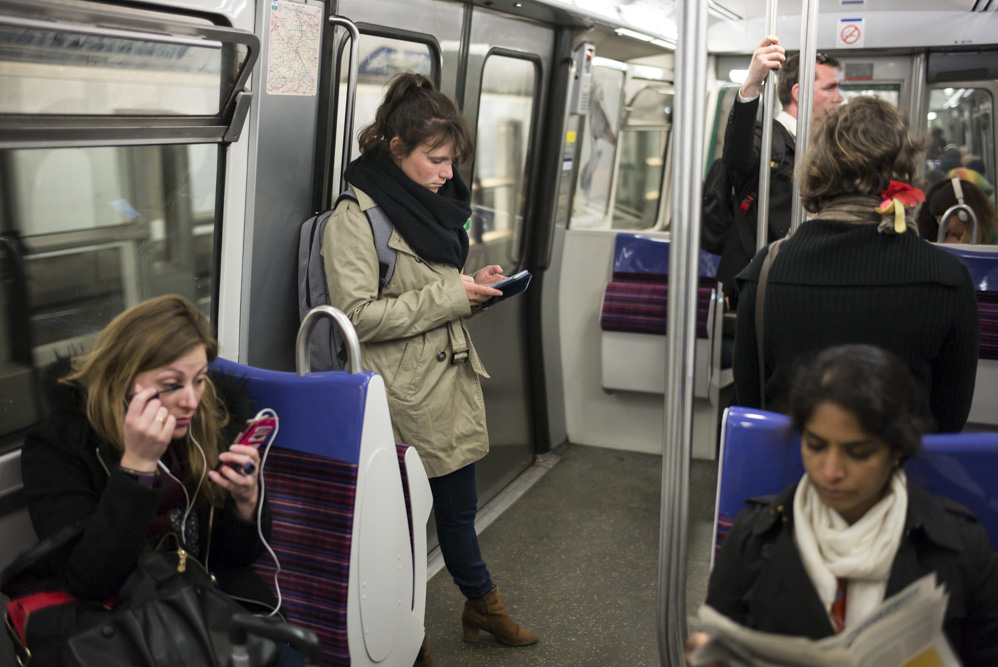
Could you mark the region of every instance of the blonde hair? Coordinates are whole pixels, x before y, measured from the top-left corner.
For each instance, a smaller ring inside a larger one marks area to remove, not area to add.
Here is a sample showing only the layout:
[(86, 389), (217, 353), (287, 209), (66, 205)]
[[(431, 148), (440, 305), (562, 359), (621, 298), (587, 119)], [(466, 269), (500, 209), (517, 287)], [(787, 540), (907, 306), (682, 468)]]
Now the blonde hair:
[[(90, 352), (72, 359), (72, 372), (59, 381), (80, 386), (85, 393), (87, 419), (100, 437), (119, 452), (124, 453), (124, 421), (127, 408), (126, 399), (132, 391), (136, 375), (168, 365), (202, 345), (209, 362), (217, 358), (217, 343), (211, 334), (209, 321), (194, 305), (181, 296), (167, 295), (142, 302), (115, 317), (98, 336)], [(188, 429), (188, 434), (198, 441), (204, 450), (205, 464), (191, 437), (185, 438), (188, 462), (193, 480), (199, 478), (218, 465), (220, 432), (230, 418), (210, 379), (206, 376), (204, 393)], [(202, 484), (198, 497), (202, 500), (219, 506), (224, 499), (222, 490), (213, 484)]]
[(907, 183), (912, 182), (924, 144), (910, 135), (907, 115), (892, 104), (874, 97), (866, 96), (855, 98), (847, 104), (841, 105), (818, 122), (811, 145), (800, 168), (801, 197), (805, 210), (817, 212), (832, 199), (841, 195), (878, 195), (887, 188), (891, 180)]

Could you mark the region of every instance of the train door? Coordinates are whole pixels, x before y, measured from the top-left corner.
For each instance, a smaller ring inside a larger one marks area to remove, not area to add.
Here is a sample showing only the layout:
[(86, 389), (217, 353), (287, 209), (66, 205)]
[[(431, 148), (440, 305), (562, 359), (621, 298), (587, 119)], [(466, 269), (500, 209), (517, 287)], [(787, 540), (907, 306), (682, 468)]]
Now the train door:
[[(468, 56), (463, 85), (463, 110), (476, 128), (477, 145), (474, 163), (463, 173), (471, 185), (473, 213), (468, 271), (490, 264), (499, 264), (507, 274), (526, 268), (531, 255), (527, 240), (534, 238), (533, 227), (542, 223), (535, 201), (537, 197), (539, 147), (543, 136), (540, 120), (546, 101), (555, 36), (551, 27), (476, 7), (473, 11), (467, 41)], [(478, 464), (479, 487), (482, 503), (496, 494), (533, 461), (532, 425), (533, 419), (527, 355), (527, 298), (510, 300), (469, 321), (469, 327), (490, 378), (483, 383), (491, 448), (490, 455)]]

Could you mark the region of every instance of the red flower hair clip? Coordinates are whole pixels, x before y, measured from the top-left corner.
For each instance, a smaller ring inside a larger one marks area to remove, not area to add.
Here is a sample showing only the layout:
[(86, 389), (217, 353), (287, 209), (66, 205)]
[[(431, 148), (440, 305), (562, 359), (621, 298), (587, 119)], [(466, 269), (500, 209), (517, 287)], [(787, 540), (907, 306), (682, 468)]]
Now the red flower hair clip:
[(894, 231), (899, 234), (904, 233), (906, 229), (905, 216), (905, 208), (912, 208), (919, 202), (925, 201), (924, 193), (919, 189), (913, 187), (909, 184), (891, 180), (887, 189), (881, 192), (882, 203), (876, 208), (877, 212), (883, 215), (894, 214)]
[(891, 180), (887, 189), (881, 192), (882, 203), (879, 208), (886, 209), (893, 200), (897, 199), (903, 204), (905, 208), (913, 208), (917, 203), (925, 201), (925, 195), (920, 189), (912, 187), (910, 184)]

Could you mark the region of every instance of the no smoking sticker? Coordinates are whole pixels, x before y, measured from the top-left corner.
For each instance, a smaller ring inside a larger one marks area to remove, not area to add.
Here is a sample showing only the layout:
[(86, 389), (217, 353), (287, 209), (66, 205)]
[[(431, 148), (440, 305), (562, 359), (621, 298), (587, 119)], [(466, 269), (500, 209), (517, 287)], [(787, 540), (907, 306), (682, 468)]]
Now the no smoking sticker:
[(837, 26), (837, 34), (836, 39), (838, 48), (859, 48), (863, 46), (865, 30), (865, 20), (861, 18), (854, 18), (852, 19), (839, 19)]

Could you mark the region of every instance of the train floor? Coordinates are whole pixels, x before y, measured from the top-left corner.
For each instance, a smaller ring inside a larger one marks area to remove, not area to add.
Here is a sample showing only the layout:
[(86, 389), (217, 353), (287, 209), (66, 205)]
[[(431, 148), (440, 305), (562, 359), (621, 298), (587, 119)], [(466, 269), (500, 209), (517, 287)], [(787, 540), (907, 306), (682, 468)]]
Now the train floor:
[[(428, 581), (425, 624), (433, 661), (437, 667), (513, 667), (524, 665), (551, 667), (632, 667), (661, 665), (657, 639), (657, 588), (660, 518), (661, 456), (569, 444), (556, 450), (557, 464), (479, 534), (482, 551), (504, 603), (515, 619), (540, 633), (540, 642), (528, 647), (506, 647), (484, 631), (478, 644), (462, 640), (460, 617), (464, 599), (445, 569)], [(688, 623), (694, 628), (696, 611), (704, 599), (712, 538), (717, 463), (693, 461), (690, 478), (691, 489), (687, 600)]]

